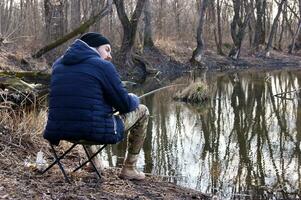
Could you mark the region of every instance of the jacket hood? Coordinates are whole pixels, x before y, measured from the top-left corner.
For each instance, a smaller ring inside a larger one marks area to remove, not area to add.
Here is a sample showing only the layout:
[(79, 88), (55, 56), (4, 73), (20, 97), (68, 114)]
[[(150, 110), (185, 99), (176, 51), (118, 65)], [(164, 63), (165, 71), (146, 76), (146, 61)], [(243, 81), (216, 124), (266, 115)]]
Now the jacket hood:
[(63, 56), (61, 60), (62, 63), (66, 65), (71, 65), (80, 63), (87, 59), (91, 58), (92, 57), (100, 57), (100, 55), (93, 49), (80, 39), (78, 39), (74, 41), (74, 42), (67, 50)]

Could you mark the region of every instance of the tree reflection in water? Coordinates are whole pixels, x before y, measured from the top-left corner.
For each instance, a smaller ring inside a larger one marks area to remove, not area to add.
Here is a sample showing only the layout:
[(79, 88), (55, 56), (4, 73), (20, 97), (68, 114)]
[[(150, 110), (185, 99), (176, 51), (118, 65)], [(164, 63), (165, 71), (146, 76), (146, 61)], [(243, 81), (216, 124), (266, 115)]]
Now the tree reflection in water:
[[(275, 94), (298, 89), (301, 85), (301, 71), (273, 71), (271, 72), (242, 72), (235, 74), (219, 74), (207, 75), (208, 82), (212, 92), (212, 99), (208, 104), (201, 106), (191, 105), (173, 101), (171, 97), (177, 89), (166, 90), (149, 97), (144, 102), (150, 109), (152, 115), (148, 129), (148, 136), (143, 149), (143, 155), (140, 159), (140, 167), (144, 167), (145, 171), (156, 175), (167, 176), (168, 180), (184, 186), (193, 188), (208, 193), (215, 193), (223, 199), (264, 199), (275, 198), (279, 199), (300, 198), (301, 184), (301, 100), (297, 93), (287, 93), (280, 98), (274, 97)], [(107, 157), (120, 156), (125, 150), (125, 145), (107, 151)]]

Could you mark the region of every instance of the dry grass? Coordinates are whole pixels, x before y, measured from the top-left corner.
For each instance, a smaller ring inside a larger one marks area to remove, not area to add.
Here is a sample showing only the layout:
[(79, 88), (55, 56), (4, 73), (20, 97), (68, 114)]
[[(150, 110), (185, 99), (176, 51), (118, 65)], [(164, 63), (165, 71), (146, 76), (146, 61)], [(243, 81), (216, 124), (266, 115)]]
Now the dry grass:
[(177, 92), (174, 97), (175, 99), (187, 102), (194, 103), (201, 103), (207, 101), (209, 97), (209, 92), (207, 84), (201, 81), (197, 81), (199, 82), (194, 82), (192, 83), (187, 87), (181, 91)]
[[(51, 68), (47, 63), (45, 59), (44, 58), (36, 59), (31, 58), (30, 52), (29, 50), (25, 50), (23, 46), (10, 45), (12, 46), (1, 46), (0, 51), (0, 70), (11, 71), (29, 71), (33, 70), (40, 71), (49, 71)], [(17, 49), (22, 49), (22, 51), (16, 50)]]
[(195, 47), (195, 43), (191, 43), (187, 41), (188, 42), (181, 41), (174, 39), (168, 38), (166, 39), (156, 40), (155, 43), (156, 46), (160, 49), (164, 51), (168, 55), (174, 59), (179, 62), (187, 62), (187, 60), (189, 60)]
[[(40, 101), (38, 101), (34, 93), (26, 90), (22, 91), (12, 87), (0, 89), (0, 166), (4, 168), (10, 166), (14, 166), (17, 168), (24, 168), (24, 161), (29, 157), (34, 157), (39, 150), (46, 147), (45, 142), (42, 137), (42, 133), (45, 125), (47, 114), (47, 108), (41, 106)], [(3, 84), (2, 87), (6, 87)]]
[[(9, 159), (8, 162), (13, 161), (6, 154), (13, 155), (14, 159), (14, 162), (24, 162), (24, 158), (30, 155), (34, 156), (44, 142), (42, 139), (42, 134), (46, 120), (47, 113), (45, 109), (37, 111), (38, 110), (33, 110), (29, 111), (23, 110), (1, 109), (0, 112), (0, 133), (1, 131), (0, 140), (0, 156), (2, 161)], [(19, 151), (21, 152), (18, 154), (14, 154)]]

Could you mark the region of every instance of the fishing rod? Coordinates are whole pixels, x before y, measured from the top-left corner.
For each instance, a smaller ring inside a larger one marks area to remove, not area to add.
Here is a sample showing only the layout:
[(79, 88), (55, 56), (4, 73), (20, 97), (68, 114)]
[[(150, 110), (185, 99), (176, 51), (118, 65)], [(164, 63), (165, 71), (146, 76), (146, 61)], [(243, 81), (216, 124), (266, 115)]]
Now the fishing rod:
[[(172, 85), (171, 85), (159, 88), (151, 91), (140, 96), (137, 97), (140, 99), (150, 95), (160, 91), (166, 89), (177, 86), (182, 86), (187, 84), (174, 84)], [(119, 113), (119, 111), (113, 111), (114, 115), (118, 115)]]
[(166, 89), (177, 86), (182, 86), (187, 84), (173, 84), (175, 85), (171, 85), (163, 87), (153, 90), (138, 97), (140, 99), (155, 93), (160, 91)]

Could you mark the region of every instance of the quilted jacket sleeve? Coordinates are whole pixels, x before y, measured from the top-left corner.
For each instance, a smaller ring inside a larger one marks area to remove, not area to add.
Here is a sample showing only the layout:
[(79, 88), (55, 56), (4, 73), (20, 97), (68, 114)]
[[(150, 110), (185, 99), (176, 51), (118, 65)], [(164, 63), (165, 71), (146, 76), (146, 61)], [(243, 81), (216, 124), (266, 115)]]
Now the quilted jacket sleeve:
[(108, 62), (105, 62), (104, 69), (103, 86), (105, 98), (109, 104), (122, 114), (130, 112), (136, 109), (138, 106), (140, 102), (139, 98), (135, 95), (133, 94), (129, 94), (128, 92), (123, 85), (119, 75), (115, 68), (113, 64)]

